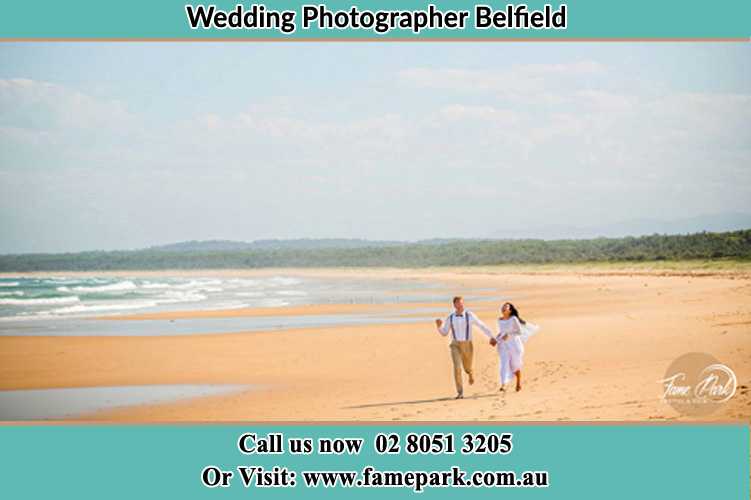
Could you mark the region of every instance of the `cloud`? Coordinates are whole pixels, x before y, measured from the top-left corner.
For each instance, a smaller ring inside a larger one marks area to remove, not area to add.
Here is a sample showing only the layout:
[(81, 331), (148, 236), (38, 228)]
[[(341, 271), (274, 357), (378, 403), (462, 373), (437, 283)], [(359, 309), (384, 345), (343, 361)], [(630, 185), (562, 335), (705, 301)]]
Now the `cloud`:
[(133, 124), (133, 116), (120, 101), (97, 98), (68, 87), (47, 82), (28, 79), (17, 78), (13, 79), (0, 79), (0, 120), (18, 120), (29, 128), (58, 129), (69, 127), (80, 129), (116, 128)]
[(590, 61), (583, 61), (564, 64), (530, 64), (513, 66), (507, 69), (496, 70), (492, 69), (431, 68), (421, 67), (402, 69), (398, 74), (398, 79), (402, 84), (423, 89), (449, 90), (468, 93), (491, 92), (503, 95), (514, 93), (528, 94), (563, 84), (569, 84), (573, 80), (604, 74), (605, 67), (598, 63)]
[(147, 120), (129, 111), (123, 102), (116, 100), (99, 98), (66, 86), (43, 81), (18, 78), (0, 79), (0, 154), (0, 167), (47, 167), (60, 168), (67, 165), (78, 165), (96, 162), (104, 164), (117, 161), (125, 155), (132, 155), (133, 145), (142, 142), (145, 130), (149, 128)]
[(513, 124), (519, 119), (518, 114), (512, 111), (497, 108), (492, 106), (484, 105), (474, 105), (453, 104), (442, 107), (439, 111), (440, 115), (449, 120), (465, 120), (485, 122), (504, 122), (508, 124)]

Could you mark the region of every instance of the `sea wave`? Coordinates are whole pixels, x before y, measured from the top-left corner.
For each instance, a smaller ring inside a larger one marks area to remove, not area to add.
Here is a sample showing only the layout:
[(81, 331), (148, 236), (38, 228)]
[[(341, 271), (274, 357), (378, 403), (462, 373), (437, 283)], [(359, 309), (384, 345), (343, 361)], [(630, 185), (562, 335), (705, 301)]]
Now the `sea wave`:
[(158, 304), (167, 304), (189, 302), (198, 302), (208, 299), (206, 295), (192, 291), (183, 292), (181, 291), (168, 291), (158, 297), (157, 300)]
[(280, 276), (276, 276), (269, 279), (268, 281), (272, 284), (278, 286), (287, 286), (300, 284), (301, 280), (294, 278), (284, 277)]
[(75, 279), (64, 277), (53, 277), (49, 278), (42, 279), (43, 283), (48, 283), (53, 285), (57, 284), (62, 285), (73, 284), (81, 282), (81, 279)]
[(149, 277), (145, 279), (137, 276), (111, 277), (82, 277), (59, 275), (36, 278), (6, 277), (0, 285), (0, 318), (44, 318), (85, 317), (108, 311), (121, 311), (156, 308), (171, 309), (183, 307), (218, 309), (249, 307), (281, 307), (310, 294), (305, 285), (306, 280), (284, 275), (251, 278), (199, 276), (193, 277)]
[(87, 305), (83, 304), (61, 308), (55, 309), (50, 313), (54, 314), (70, 314), (111, 311), (122, 310), (128, 310), (148, 308), (158, 306), (157, 302), (150, 301), (148, 302), (124, 303), (105, 304)]
[(230, 310), (248, 308), (250, 304), (244, 303), (226, 302), (228, 303), (219, 303), (205, 309), (206, 310)]
[(57, 297), (39, 298), (17, 299), (0, 299), (0, 305), (32, 306), (37, 305), (71, 304), (80, 302), (79, 296), (69, 296), (67, 297)]
[(308, 294), (307, 293), (303, 291), (287, 290), (282, 290), (274, 292), (278, 295), (283, 296), (305, 296)]
[(57, 291), (69, 292), (69, 291), (89, 293), (124, 291), (136, 290), (139, 287), (132, 281), (129, 280), (120, 282), (97, 286), (78, 286), (70, 288), (66, 287), (59, 287)]
[(260, 280), (237, 278), (226, 280), (226, 284), (233, 288), (246, 287), (256, 287), (261, 284)]
[(215, 287), (222, 284), (221, 280), (211, 279), (213, 280), (192, 280), (188, 282), (175, 285), (174, 288), (179, 289), (195, 289), (209, 287)]
[(155, 282), (157, 283), (146, 281), (141, 284), (141, 288), (146, 289), (163, 289), (172, 288), (174, 285), (167, 283)]

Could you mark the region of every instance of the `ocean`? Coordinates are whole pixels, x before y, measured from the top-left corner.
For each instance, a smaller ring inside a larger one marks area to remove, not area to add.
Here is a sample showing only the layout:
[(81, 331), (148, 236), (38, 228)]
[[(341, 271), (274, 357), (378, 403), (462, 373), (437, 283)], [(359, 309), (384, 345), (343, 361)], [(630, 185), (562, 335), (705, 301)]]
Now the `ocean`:
[(431, 284), (414, 280), (384, 280), (349, 278), (320, 278), (279, 275), (275, 276), (246, 278), (216, 277), (125, 277), (25, 276), (0, 278), (0, 320), (18, 320), (80, 318), (129, 314), (143, 312), (182, 310), (213, 310), (335, 303), (370, 304), (426, 301), (447, 301), (451, 298), (441, 291), (442, 284)]
[[(139, 336), (223, 333), (382, 323), (424, 322), (449, 312), (451, 293), (441, 284), (409, 279), (377, 279), (352, 277), (322, 278), (304, 276), (279, 275), (255, 277), (111, 277), (45, 276), (0, 278), (0, 336), (90, 336)], [(226, 310), (245, 308), (282, 308), (286, 306), (326, 304), (379, 304), (404, 302), (405, 308), (376, 313), (289, 315), (284, 313), (250, 317), (194, 317), (167, 321), (162, 319), (133, 321), (117, 317), (138, 313), (187, 310), (191, 311)], [(467, 295), (469, 302), (490, 300), (489, 296)], [(446, 303), (445, 307), (417, 307), (416, 303)], [(106, 315), (111, 321), (90, 321)]]
[(44, 319), (104, 315), (150, 311), (184, 309), (226, 309), (248, 307), (274, 307), (304, 302), (309, 292), (304, 289), (304, 280), (296, 278), (283, 276), (256, 279), (184, 278), (158, 278), (80, 277), (52, 276), (48, 277), (36, 277), (0, 278), (0, 318), (27, 319)]

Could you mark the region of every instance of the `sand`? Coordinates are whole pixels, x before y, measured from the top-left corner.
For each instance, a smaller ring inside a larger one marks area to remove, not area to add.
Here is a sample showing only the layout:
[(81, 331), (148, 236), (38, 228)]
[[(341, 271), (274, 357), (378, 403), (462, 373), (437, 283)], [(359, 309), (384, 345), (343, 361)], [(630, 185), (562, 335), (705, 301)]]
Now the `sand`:
[[(276, 421), (281, 420), (418, 421), (556, 421), (751, 420), (751, 281), (746, 271), (710, 273), (612, 269), (590, 271), (580, 268), (535, 270), (503, 268), (416, 270), (345, 270), (289, 271), (285, 273), (425, 280), (446, 284), (446, 304), (418, 304), (422, 307), (446, 307), (452, 293), (477, 288), (499, 299), (466, 304), (489, 325), (494, 325), (501, 294), (514, 300), (524, 317), (541, 325), (543, 330), (527, 344), (522, 392), (498, 393), (497, 355), (478, 330), (475, 339), (477, 383), (465, 387), (466, 399), (455, 402), (447, 340), (436, 333), (433, 323), (306, 328), (278, 331), (161, 337), (0, 337), (0, 389), (20, 389), (155, 384), (246, 384), (254, 388), (240, 393), (145, 406), (118, 408), (80, 417), (84, 420), (127, 421)], [(734, 370), (740, 387), (734, 398), (710, 415), (699, 418), (683, 415), (661, 401), (662, 386), (659, 382), (674, 358), (691, 351), (708, 352)], [(173, 319), (177, 317), (231, 315), (236, 317), (260, 315), (325, 314), (379, 311), (404, 305), (329, 305), (261, 310), (203, 311), (134, 315), (130, 319)], [(220, 271), (222, 275), (254, 275), (253, 271)]]

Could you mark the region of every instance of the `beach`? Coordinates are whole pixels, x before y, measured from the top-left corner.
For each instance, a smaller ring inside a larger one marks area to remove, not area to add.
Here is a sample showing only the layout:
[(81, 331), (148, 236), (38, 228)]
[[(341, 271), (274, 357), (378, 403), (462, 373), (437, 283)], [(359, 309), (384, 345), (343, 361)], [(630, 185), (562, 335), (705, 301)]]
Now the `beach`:
[[(402, 300), (371, 303), (326, 303), (208, 310), (190, 309), (102, 316), (86, 320), (105, 329), (111, 320), (168, 324), (200, 318), (231, 319), (238, 330), (170, 335), (0, 336), (0, 391), (163, 385), (203, 385), (232, 386), (232, 391), (156, 403), (109, 407), (69, 417), (74, 420), (131, 422), (298, 421), (576, 421), (751, 420), (751, 276), (746, 269), (709, 270), (563, 266), (534, 268), (345, 269), (126, 273), (130, 276), (226, 276), (249, 279), (276, 275), (402, 283), (398, 288)], [(498, 393), (498, 357), (479, 330), (474, 330), (476, 384), (465, 387), (465, 400), (455, 401), (447, 339), (437, 334), (432, 318), (446, 318), (453, 294), (468, 296), (467, 306), (495, 331), (499, 305), (505, 300), (514, 301), (523, 317), (543, 327), (527, 344), (521, 392)], [(663, 379), (671, 362), (687, 352), (707, 352), (732, 369), (739, 383), (735, 396), (710, 415), (699, 417), (681, 414), (661, 400)], [(358, 315), (373, 317), (367, 322), (260, 329), (252, 327), (256, 318)], [(419, 296), (412, 301), (403, 286), (403, 282), (430, 285), (430, 302)]]

